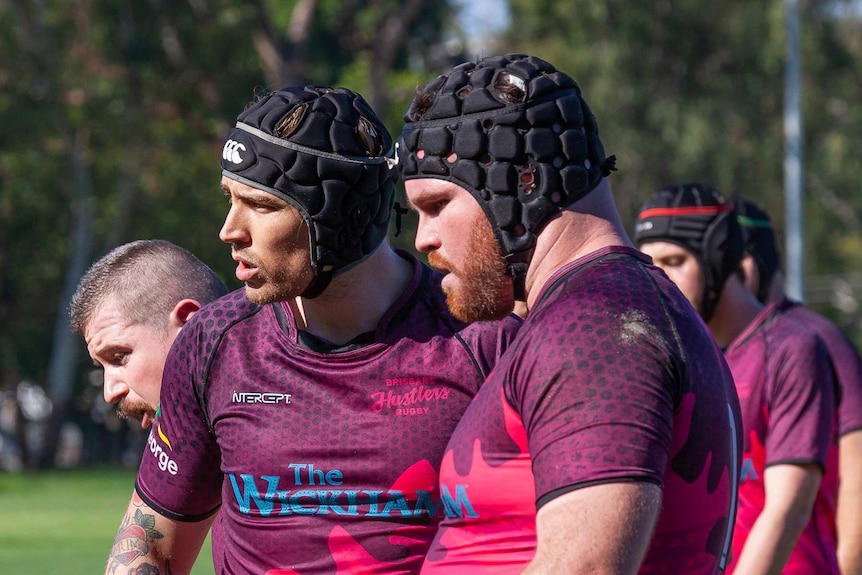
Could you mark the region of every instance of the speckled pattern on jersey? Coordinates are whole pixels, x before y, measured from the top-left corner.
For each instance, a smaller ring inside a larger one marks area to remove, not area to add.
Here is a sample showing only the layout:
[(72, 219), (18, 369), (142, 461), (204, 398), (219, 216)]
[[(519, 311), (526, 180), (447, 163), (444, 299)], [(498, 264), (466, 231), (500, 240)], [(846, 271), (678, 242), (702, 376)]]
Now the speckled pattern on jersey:
[[(782, 573), (799, 574), (838, 575), (836, 555), (835, 508), (837, 489), (837, 471), (835, 383), (826, 348), (818, 336), (803, 323), (782, 312), (773, 304), (766, 307), (727, 349), (726, 356), (735, 380), (742, 411), (745, 433), (738, 511), (733, 543), (734, 557), (739, 557), (753, 525), (765, 505), (764, 474), (766, 466), (784, 463), (814, 463), (824, 467), (825, 471), (810, 519), (798, 541)], [(735, 564), (731, 564), (727, 572), (732, 574)]]
[(447, 513), (423, 568), (423, 575), (459, 573), (464, 575), (521, 573), (536, 551), (536, 509), (563, 493), (597, 483), (636, 480), (664, 486), (663, 509), (641, 574), (717, 574), (721, 555), (727, 549), (741, 446), (735, 423), (740, 418), (730, 372), (706, 327), (676, 287), (640, 253), (624, 247), (602, 249), (561, 269), (547, 284), (545, 295), (531, 311), (514, 344), (502, 358), (460, 422), (448, 446), (441, 469), (441, 489), (455, 504), (446, 508)]
[(299, 346), (290, 309), (280, 303), (263, 307), (248, 302), (241, 289), (202, 309), (183, 329), (168, 359), (162, 392), (162, 410), (150, 437), (136, 485), (143, 499), (163, 513), (193, 520), (222, 506), (213, 528), (213, 556), (217, 573), (268, 575), (369, 574), (417, 573), (447, 503), (440, 498), (437, 474), (445, 445), (460, 416), (521, 323), (515, 316), (501, 322), (465, 325), (450, 317), (439, 284), (440, 276), (403, 252), (416, 269), (411, 285), (381, 321), (374, 344), (342, 353), (322, 354)]
[(839, 436), (862, 429), (862, 359), (856, 347), (837, 326), (825, 317), (800, 303), (785, 299), (778, 305), (781, 312), (805, 324), (816, 332), (825, 345), (831, 358), (841, 393), (838, 416), (839, 424)]

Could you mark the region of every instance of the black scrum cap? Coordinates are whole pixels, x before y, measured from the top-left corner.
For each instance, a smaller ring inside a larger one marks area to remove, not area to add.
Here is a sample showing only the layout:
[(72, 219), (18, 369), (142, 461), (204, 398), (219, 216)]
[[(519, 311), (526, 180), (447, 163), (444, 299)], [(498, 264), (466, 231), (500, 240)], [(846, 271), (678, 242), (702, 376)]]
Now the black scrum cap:
[(240, 114), (236, 125), (228, 134), (221, 161), (224, 176), (269, 192), (295, 207), (307, 223), (310, 235), (311, 263), (315, 278), (303, 297), (315, 297), (327, 286), (332, 276), (357, 264), (374, 252), (386, 236), (393, 202), (397, 172), (394, 168), (392, 140), (383, 123), (360, 95), (348, 89), (308, 86), (284, 88), (268, 95), (253, 104)]
[(768, 215), (755, 203), (739, 196), (735, 196), (730, 199), (736, 212), (738, 222), (742, 228), (744, 243), (744, 251), (751, 255), (757, 265), (759, 277), (759, 283), (757, 297), (763, 304), (767, 301), (772, 280), (780, 265), (780, 257), (777, 247), (775, 233)]
[(597, 123), (574, 80), (544, 60), (521, 54), (510, 54), (462, 64), (425, 86), (405, 114), (405, 126), (397, 147), (403, 179), (436, 178), (450, 181), (466, 189), (478, 200), (489, 220), (515, 282), (515, 297), (523, 297), (523, 282), (538, 234), (546, 223), (560, 214), (562, 209), (588, 194), (615, 168), (615, 157), (606, 157), (599, 137)]
[(702, 184), (688, 183), (665, 188), (653, 195), (641, 208), (635, 230), (635, 239), (639, 247), (651, 241), (663, 241), (675, 243), (690, 251), (699, 261), (704, 278), (703, 306), (702, 315), (705, 322), (711, 319), (727, 278), (739, 268), (743, 250), (742, 232), (737, 221), (731, 204), (713, 188)]

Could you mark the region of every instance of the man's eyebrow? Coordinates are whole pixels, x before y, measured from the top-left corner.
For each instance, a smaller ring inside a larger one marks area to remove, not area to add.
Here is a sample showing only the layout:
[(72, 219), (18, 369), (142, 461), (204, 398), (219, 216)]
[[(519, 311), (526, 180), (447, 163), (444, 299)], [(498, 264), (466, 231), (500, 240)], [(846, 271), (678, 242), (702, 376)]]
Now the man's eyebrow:
[(105, 357), (111, 354), (116, 353), (125, 353), (131, 349), (129, 345), (125, 343), (109, 343), (98, 348), (94, 350), (97, 357)]

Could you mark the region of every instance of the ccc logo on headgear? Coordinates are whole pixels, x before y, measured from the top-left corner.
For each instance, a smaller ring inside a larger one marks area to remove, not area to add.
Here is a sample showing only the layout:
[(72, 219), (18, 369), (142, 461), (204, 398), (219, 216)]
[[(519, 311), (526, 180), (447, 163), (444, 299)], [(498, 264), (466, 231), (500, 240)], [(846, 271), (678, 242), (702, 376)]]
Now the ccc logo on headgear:
[(240, 151), (246, 151), (246, 147), (242, 143), (229, 139), (228, 139), (224, 146), (222, 156), (224, 160), (229, 161), (235, 164), (239, 164), (243, 162), (243, 158), (239, 154)]

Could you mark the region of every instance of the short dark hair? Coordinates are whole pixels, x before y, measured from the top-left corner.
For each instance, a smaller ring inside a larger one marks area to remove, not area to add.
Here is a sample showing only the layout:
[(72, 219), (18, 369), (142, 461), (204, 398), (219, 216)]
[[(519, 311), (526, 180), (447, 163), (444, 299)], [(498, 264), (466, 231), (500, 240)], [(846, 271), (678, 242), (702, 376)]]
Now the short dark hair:
[(165, 240), (149, 239), (135, 241), (118, 246), (94, 263), (87, 271), (79, 282), (70, 304), (70, 323), (72, 331), (83, 335), (86, 327), (100, 307), (111, 298), (115, 298), (126, 318), (137, 324), (147, 325), (159, 329), (167, 329), (167, 317), (173, 307), (183, 299), (193, 299), (205, 305), (227, 293), (226, 286), (213, 270), (184, 248)]

